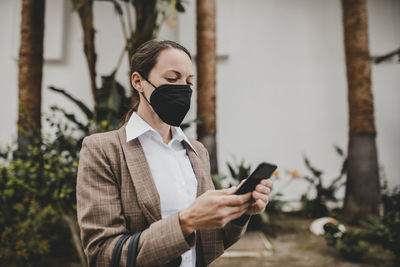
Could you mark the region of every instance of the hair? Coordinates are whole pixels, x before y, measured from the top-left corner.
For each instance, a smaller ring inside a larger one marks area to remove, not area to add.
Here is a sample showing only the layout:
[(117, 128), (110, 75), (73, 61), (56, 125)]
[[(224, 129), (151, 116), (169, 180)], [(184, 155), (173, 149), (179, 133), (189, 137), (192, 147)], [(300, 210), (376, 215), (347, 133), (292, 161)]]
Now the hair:
[[(134, 54), (131, 59), (130, 70), (130, 77), (134, 72), (138, 72), (143, 78), (148, 79), (148, 76), (153, 67), (156, 65), (159, 54), (164, 50), (173, 48), (180, 50), (184, 52), (192, 59), (190, 52), (186, 48), (179, 44), (173, 41), (169, 40), (164, 40), (160, 41), (156, 40), (151, 40), (146, 42), (139, 46)], [(125, 115), (124, 122), (126, 123), (129, 119), (134, 111), (137, 111), (140, 101), (139, 92), (134, 88), (132, 88), (133, 93), (137, 101), (136, 102)]]

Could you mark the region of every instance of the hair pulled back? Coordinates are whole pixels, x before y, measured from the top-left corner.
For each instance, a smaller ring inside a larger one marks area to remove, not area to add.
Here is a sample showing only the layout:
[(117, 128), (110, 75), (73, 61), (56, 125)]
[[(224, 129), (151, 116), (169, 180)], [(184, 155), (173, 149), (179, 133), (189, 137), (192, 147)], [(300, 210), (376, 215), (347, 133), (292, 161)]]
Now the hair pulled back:
[[(135, 72), (137, 72), (143, 77), (147, 79), (150, 72), (157, 62), (158, 57), (161, 52), (166, 49), (171, 49), (171, 48), (180, 50), (184, 52), (192, 59), (189, 51), (181, 45), (173, 41), (169, 40), (163, 40), (159, 41), (154, 39), (144, 43), (140, 46), (138, 48), (134, 54), (131, 59), (130, 70), (130, 76)], [(135, 103), (130, 109), (125, 116), (124, 122), (126, 123), (129, 119), (133, 112), (137, 110), (140, 100), (139, 94), (137, 90), (133, 87), (133, 93), (136, 99)]]

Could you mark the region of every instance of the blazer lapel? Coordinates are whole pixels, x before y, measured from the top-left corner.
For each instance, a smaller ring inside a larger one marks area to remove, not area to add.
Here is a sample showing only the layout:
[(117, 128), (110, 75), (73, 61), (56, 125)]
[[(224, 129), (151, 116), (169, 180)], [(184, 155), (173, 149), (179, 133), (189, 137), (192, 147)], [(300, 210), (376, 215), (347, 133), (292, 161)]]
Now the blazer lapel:
[(186, 141), (182, 141), (185, 147), (190, 161), (196, 178), (197, 180), (197, 197), (204, 193), (204, 192), (210, 188), (206, 188), (205, 178), (206, 178), (204, 170), (202, 167), (201, 163), (200, 158), (192, 149), (189, 144), (186, 143)]
[(139, 205), (140, 205), (147, 220), (150, 224), (161, 219), (161, 214), (160, 197), (156, 187), (148, 164), (142, 147), (138, 138), (136, 138), (126, 143), (126, 134), (125, 125), (118, 130), (118, 131), (121, 144), (130, 175), (136, 192)]
[[(160, 197), (153, 178), (146, 158), (141, 144), (138, 138), (136, 138), (126, 143), (126, 130), (124, 124), (118, 131), (120, 141), (128, 168), (137, 196), (138, 201), (145, 215), (147, 220), (150, 224), (161, 219), (161, 212)], [(185, 141), (183, 141), (186, 150), (194, 172), (197, 182), (197, 197), (199, 196), (209, 189), (205, 181), (206, 176), (199, 157)]]

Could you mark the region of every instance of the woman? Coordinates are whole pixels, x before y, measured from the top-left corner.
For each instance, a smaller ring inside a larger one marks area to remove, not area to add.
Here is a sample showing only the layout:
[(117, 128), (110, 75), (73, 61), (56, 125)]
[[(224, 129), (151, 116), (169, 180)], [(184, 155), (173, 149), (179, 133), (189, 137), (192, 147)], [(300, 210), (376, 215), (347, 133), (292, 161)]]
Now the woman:
[[(77, 209), (78, 221), (81, 231), (81, 240), (90, 266), (109, 266), (115, 244), (122, 234), (143, 231), (139, 240), (137, 262), (137, 266), (207, 266), (240, 238), (245, 231), (251, 215), (263, 212), (268, 201), (268, 196), (272, 184), (270, 180), (263, 179), (254, 191), (243, 195), (234, 195), (236, 187), (215, 191), (210, 175), (209, 155), (205, 147), (198, 141), (187, 138), (179, 126), (189, 109), (194, 77), (190, 53), (183, 46), (171, 41), (160, 41), (152, 40), (142, 45), (132, 58), (131, 71), (131, 82), (139, 102), (128, 114), (124, 125), (119, 130), (85, 136), (80, 154), (77, 182)], [(121, 267), (126, 265), (128, 240), (122, 248)]]

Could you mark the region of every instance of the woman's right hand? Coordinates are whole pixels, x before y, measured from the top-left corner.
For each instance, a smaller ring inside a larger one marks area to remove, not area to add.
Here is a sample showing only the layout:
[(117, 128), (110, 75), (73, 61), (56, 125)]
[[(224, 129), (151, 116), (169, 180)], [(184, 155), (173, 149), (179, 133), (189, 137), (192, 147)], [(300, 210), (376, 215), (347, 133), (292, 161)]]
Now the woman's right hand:
[(234, 195), (238, 187), (234, 186), (227, 189), (213, 190), (208, 190), (194, 201), (189, 207), (179, 212), (179, 218), (183, 233), (187, 235), (191, 234), (194, 230), (222, 228), (232, 220), (238, 218), (246, 212), (251, 202), (251, 192), (241, 195)]

